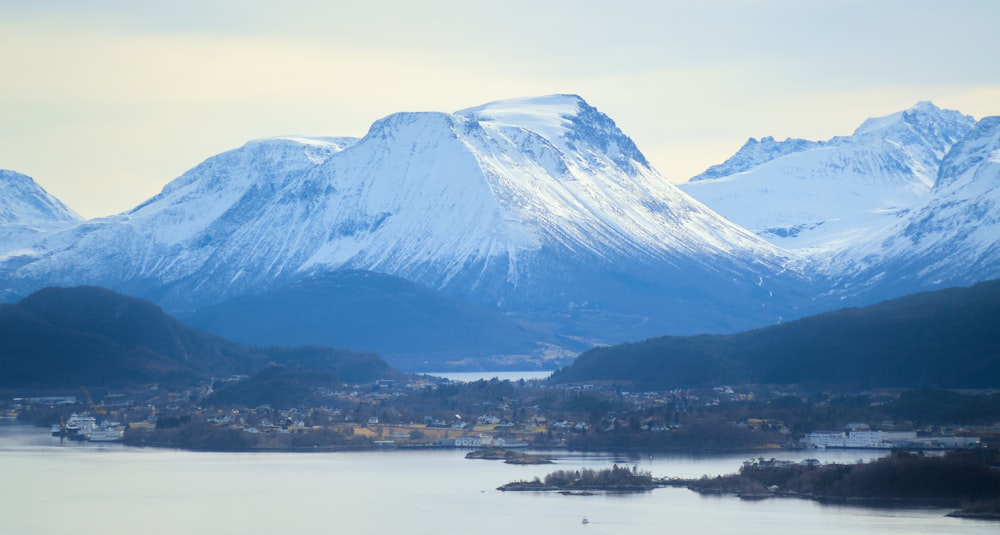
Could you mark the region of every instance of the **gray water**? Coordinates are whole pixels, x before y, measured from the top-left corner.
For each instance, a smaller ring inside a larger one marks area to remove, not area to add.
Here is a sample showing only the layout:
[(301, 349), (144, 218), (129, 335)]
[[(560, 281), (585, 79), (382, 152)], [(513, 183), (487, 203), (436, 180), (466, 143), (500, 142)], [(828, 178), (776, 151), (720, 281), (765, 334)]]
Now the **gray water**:
[[(155, 449), (136, 449), (114, 444), (62, 444), (44, 429), (0, 424), (0, 534), (326, 534), (339, 533), (408, 534), (636, 534), (691, 533), (752, 535), (795, 534), (995, 534), (997, 523), (947, 518), (943, 509), (874, 509), (822, 505), (795, 498), (745, 502), (733, 497), (703, 497), (685, 489), (663, 488), (640, 494), (575, 496), (541, 493), (503, 493), (494, 489), (505, 482), (543, 475), (558, 468), (605, 468), (616, 462), (649, 470), (655, 476), (693, 477), (734, 472), (749, 455), (705, 456), (658, 455), (629, 459), (621, 456), (560, 454), (556, 465), (514, 466), (494, 461), (466, 460), (461, 450), (351, 452), (347, 453), (205, 453)], [(781, 458), (847, 462), (879, 456), (880, 452), (810, 451), (775, 454)]]
[(514, 382), (522, 379), (527, 380), (540, 380), (548, 378), (553, 372), (551, 371), (511, 371), (507, 372), (487, 371), (480, 372), (428, 372), (427, 375), (444, 378), (456, 382), (474, 382), (480, 380), (484, 380), (488, 381), (495, 378), (502, 381), (510, 381)]

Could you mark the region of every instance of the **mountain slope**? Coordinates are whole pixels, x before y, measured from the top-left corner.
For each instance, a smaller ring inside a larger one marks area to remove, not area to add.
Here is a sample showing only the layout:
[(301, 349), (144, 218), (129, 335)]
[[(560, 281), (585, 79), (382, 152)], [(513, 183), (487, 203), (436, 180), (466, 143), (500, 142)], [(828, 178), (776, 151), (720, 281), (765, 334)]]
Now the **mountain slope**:
[[(14, 171), (0, 170), (0, 264), (15, 265), (34, 259), (33, 244), (46, 233), (77, 225), (81, 220), (80, 216), (67, 207), (37, 184), (32, 178)], [(17, 295), (8, 288), (0, 288), (0, 300), (9, 300)]]
[(399, 369), (419, 369), (429, 360), (440, 366), (480, 367), (494, 370), (514, 365), (517, 369), (548, 368), (567, 363), (568, 358), (542, 360), (528, 358), (536, 349), (536, 343), (550, 335), (519, 324), (493, 310), (456, 301), (422, 286), (391, 276), (362, 271), (343, 270), (306, 278), (260, 294), (242, 296), (182, 317), (190, 324), (233, 340), (251, 344), (314, 344), (377, 352)]
[(42, 235), (15, 263), (0, 264), (8, 274), (4, 277), (10, 290), (24, 295), (44, 286), (93, 284), (155, 299), (159, 288), (201, 266), (228, 234), (237, 231), (240, 224), (233, 212), (253, 213), (287, 182), (355, 141), (349, 138), (314, 139), (298, 138), (273, 138), (251, 142), (238, 149), (215, 156), (168, 184), (161, 193), (131, 211), (112, 217), (90, 220), (64, 231)]
[(752, 170), (758, 166), (785, 155), (817, 148), (824, 146), (823, 142), (812, 141), (798, 138), (788, 138), (783, 141), (775, 141), (773, 137), (767, 136), (758, 140), (751, 137), (736, 153), (721, 164), (711, 166), (704, 172), (689, 179), (688, 183), (694, 183), (699, 181), (725, 177)]
[[(575, 264), (584, 259), (604, 263), (626, 257), (649, 261), (672, 260), (678, 253), (722, 269), (760, 266), (772, 270), (783, 261), (774, 250), (687, 201), (633, 156), (639, 151), (609, 120), (575, 97), (554, 97), (482, 107), (454, 114), (432, 113), (398, 113), (375, 123), (365, 138), (285, 188), (227, 238), (228, 243), (202, 266), (196, 283), (204, 292), (206, 279), (241, 281), (251, 273), (261, 282), (299, 273), (345, 268), (370, 270), (397, 276), (458, 296), (473, 296), (484, 303), (517, 300), (533, 272), (556, 256), (564, 263)], [(719, 256), (731, 257), (732, 248), (746, 253), (738, 267), (729, 259), (714, 265)]]
[(0, 360), (4, 386), (71, 386), (77, 384), (120, 384), (128, 382), (188, 381), (211, 371), (230, 373), (251, 369), (254, 354), (234, 344), (227, 344), (212, 336), (189, 329), (166, 315), (150, 302), (128, 297), (95, 287), (80, 287), (70, 289), (52, 288), (39, 291), (14, 305), (4, 305), (0, 312)]
[(389, 369), (379, 357), (323, 348), (303, 349), (258, 349), (234, 343), (188, 327), (167, 315), (153, 303), (94, 287), (45, 288), (12, 305), (0, 305), (0, 388), (75, 388), (79, 385), (106, 386), (153, 383), (190, 384), (210, 377), (252, 372), (272, 363), (345, 373), (339, 362), (352, 362), (354, 369), (348, 373), (366, 372), (371, 380)]
[(651, 168), (630, 139), (610, 119), (575, 95), (559, 95), (494, 103), (453, 113), (398, 113), (377, 121), (363, 139), (346, 142), (295, 139), (263, 140), (210, 159), (167, 186), (162, 193), (129, 213), (87, 223), (39, 242), (32, 260), (0, 266), (8, 287), (22, 293), (46, 284), (98, 284), (151, 298), (173, 310), (189, 310), (282, 286), (301, 278), (343, 269), (370, 271), (402, 278), (459, 299), (491, 307), (526, 321), (559, 325), (551, 330), (593, 341), (616, 341), (665, 332), (727, 331), (798, 314), (796, 304), (804, 299), (804, 279), (785, 268), (793, 258), (686, 197)]
[(13, 224), (28, 225), (43, 225), (55, 223), (70, 223), (77, 222), (82, 218), (38, 185), (34, 180), (27, 176), (13, 171), (0, 169), (0, 225), (4, 226)]
[(553, 375), (552, 382), (604, 381), (625, 382), (644, 389), (709, 386), (731, 383), (842, 385), (857, 387), (913, 387), (931, 385), (952, 388), (994, 388), (1000, 385), (1000, 332), (996, 328), (1000, 319), (1000, 281), (991, 281), (968, 288), (955, 288), (919, 294), (863, 308), (844, 309), (762, 329), (723, 336), (663, 337), (638, 343), (594, 349), (582, 354), (572, 365)]
[(893, 225), (859, 243), (852, 249), (823, 260), (821, 268), (837, 281), (833, 294), (839, 297), (863, 293), (871, 294), (875, 297), (906, 294), (941, 286), (968, 284), (1000, 276), (1000, 117), (982, 118), (970, 133), (953, 147), (943, 161), (934, 187), (924, 204), (913, 209)]
[(770, 137), (758, 142), (752, 139), (732, 158), (681, 185), (681, 189), (728, 218), (775, 244), (789, 249), (828, 254), (849, 248), (872, 233), (892, 224), (903, 213), (926, 200), (935, 181), (941, 161), (952, 145), (966, 135), (976, 121), (955, 111), (940, 109), (928, 102), (922, 102), (907, 110), (865, 121), (850, 137), (839, 137), (823, 142), (796, 140), (774, 142)]

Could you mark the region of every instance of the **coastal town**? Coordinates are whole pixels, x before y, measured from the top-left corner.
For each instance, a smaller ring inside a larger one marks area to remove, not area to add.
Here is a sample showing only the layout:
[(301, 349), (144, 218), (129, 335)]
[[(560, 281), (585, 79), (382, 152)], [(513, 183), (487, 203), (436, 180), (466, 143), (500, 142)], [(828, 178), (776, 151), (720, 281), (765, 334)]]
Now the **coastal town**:
[[(673, 450), (702, 451), (773, 450), (803, 448), (841, 448), (943, 450), (978, 448), (1000, 436), (1000, 423), (972, 414), (960, 421), (907, 415), (905, 407), (918, 392), (880, 390), (849, 394), (744, 386), (726, 386), (653, 392), (633, 392), (609, 385), (554, 385), (541, 381), (482, 380), (465, 383), (429, 376), (413, 376), (310, 389), (299, 403), (269, 403), (255, 392), (241, 400), (219, 395), (232, 385), (245, 385), (248, 377), (234, 376), (175, 391), (154, 384), (120, 391), (64, 393), (60, 395), (7, 397), (0, 406), (0, 416), (51, 428), (52, 436), (70, 440), (119, 441), (135, 446), (158, 446), (205, 450), (341, 450), (391, 448), (565, 448), (583, 450)], [(994, 399), (982, 394), (966, 396), (969, 400)]]

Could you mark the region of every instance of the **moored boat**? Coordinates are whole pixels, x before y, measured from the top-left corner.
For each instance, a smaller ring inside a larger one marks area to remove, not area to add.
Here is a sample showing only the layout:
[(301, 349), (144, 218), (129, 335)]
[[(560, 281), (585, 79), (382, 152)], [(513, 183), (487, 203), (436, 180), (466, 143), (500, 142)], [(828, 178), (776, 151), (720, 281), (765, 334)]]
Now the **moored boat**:
[(89, 440), (93, 442), (113, 442), (122, 440), (124, 431), (121, 427), (106, 425), (106, 426), (92, 430), (89, 436)]
[(96, 419), (91, 416), (73, 413), (62, 425), (53, 425), (51, 429), (52, 436), (82, 441), (91, 439), (91, 436), (97, 428)]

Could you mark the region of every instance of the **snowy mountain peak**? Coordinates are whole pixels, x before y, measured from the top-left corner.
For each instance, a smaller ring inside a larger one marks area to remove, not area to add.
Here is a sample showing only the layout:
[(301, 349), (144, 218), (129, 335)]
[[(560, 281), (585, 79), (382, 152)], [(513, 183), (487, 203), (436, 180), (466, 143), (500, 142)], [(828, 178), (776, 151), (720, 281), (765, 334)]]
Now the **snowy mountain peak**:
[[(949, 147), (963, 137), (976, 122), (973, 118), (952, 110), (944, 110), (927, 101), (922, 101), (908, 109), (881, 117), (866, 119), (850, 137), (835, 137), (825, 141), (814, 141), (797, 138), (788, 138), (783, 141), (777, 141), (769, 135), (758, 140), (752, 137), (732, 156), (722, 163), (710, 167), (704, 172), (690, 179), (689, 183), (730, 176), (745, 172), (779, 158), (792, 154), (814, 149), (866, 144), (882, 141), (895, 145), (919, 145), (922, 151), (929, 151), (933, 161), (931, 167), (936, 167), (936, 160), (943, 158)], [(933, 182), (934, 170), (930, 169), (926, 182), (928, 186)], [(928, 163), (922, 157), (919, 166)]]
[[(252, 140), (240, 147), (211, 157), (165, 186), (161, 193), (133, 209), (132, 214), (148, 205), (169, 197), (190, 194), (193, 187), (202, 192), (207, 189), (232, 193), (236, 190), (243, 191), (257, 183), (267, 183), (294, 172), (313, 167), (325, 161), (332, 155), (356, 143), (358, 138), (343, 137), (335, 138), (292, 136), (284, 136)], [(204, 176), (207, 172), (212, 176), (207, 180)], [(242, 174), (241, 170), (253, 170)]]
[(735, 155), (721, 165), (711, 168), (680, 188), (726, 217), (781, 247), (802, 252), (836, 252), (896, 221), (897, 217), (921, 203), (934, 185), (942, 159), (949, 149), (973, 127), (975, 120), (956, 111), (939, 109), (930, 102), (922, 102), (906, 110), (864, 121), (853, 135), (819, 142), (789, 139), (781, 143), (767, 137), (758, 142), (752, 139)]
[(487, 123), (502, 130), (514, 128), (532, 132), (567, 152), (582, 151), (583, 146), (603, 153), (622, 169), (631, 172), (633, 163), (649, 168), (649, 163), (630, 138), (622, 132), (611, 118), (597, 110), (578, 95), (559, 94), (555, 95), (497, 101), (459, 111), (455, 114), (480, 123)]
[[(924, 102), (889, 116), (867, 120), (852, 135), (821, 141), (751, 137), (735, 155), (682, 187), (697, 203), (659, 175), (613, 120), (574, 94), (496, 101), (453, 113), (411, 112), (393, 114), (376, 121), (362, 139), (286, 136), (256, 140), (209, 158), (165, 186), (162, 192), (128, 213), (81, 223), (35, 229), (6, 223), (29, 212), (12, 200), (45, 197), (28, 177), (0, 171), (0, 238), (9, 246), (0, 252), (0, 295), (23, 295), (43, 286), (93, 284), (148, 297), (173, 310), (194, 309), (346, 269), (402, 278), (456, 300), (489, 308), (573, 343), (615, 342), (671, 333), (724, 332), (773, 322), (885, 285), (890, 277), (903, 285), (954, 282), (959, 271), (971, 281), (999, 273), (1000, 118), (974, 119)], [(48, 217), (79, 219), (64, 207)]]
[(767, 136), (758, 140), (752, 137), (740, 148), (738, 152), (721, 164), (713, 165), (701, 174), (691, 178), (689, 182), (723, 177), (740, 173), (784, 155), (802, 151), (819, 146), (818, 142), (795, 138), (788, 138), (783, 141), (777, 141), (771, 136)]
[(70, 223), (80, 221), (80, 216), (42, 188), (30, 177), (13, 171), (5, 170), (0, 170), (0, 225), (16, 224), (23, 225), (43, 225), (55, 223)]
[(576, 95), (558, 95), (496, 102), (454, 113), (410, 112), (392, 114), (376, 121), (360, 141), (286, 137), (258, 140), (210, 158), (167, 185), (160, 194), (128, 213), (87, 224), (47, 241), (28, 262), (0, 264), (17, 289), (52, 284), (97, 284), (152, 296), (169, 307), (192, 308), (275, 287), (306, 277), (346, 269), (369, 271), (399, 277), (465, 300), (547, 322), (568, 312), (566, 322), (593, 325), (573, 332), (610, 339), (611, 331), (654, 334), (665, 328), (706, 330), (712, 328), (688, 317), (686, 295), (711, 296), (713, 310), (759, 310), (771, 319), (782, 314), (773, 298), (801, 284), (800, 276), (787, 270), (791, 256), (694, 202), (652, 169), (634, 144), (610, 119)]
[[(302, 136), (278, 136), (248, 141), (242, 148), (248, 151), (266, 154), (275, 161), (285, 162), (286, 158), (293, 165), (301, 165), (306, 161), (316, 164), (322, 163), (331, 155), (354, 145), (361, 138), (351, 137), (324, 137)], [(297, 157), (297, 152), (306, 157), (304, 161)]]
[(951, 146), (963, 137), (976, 123), (974, 118), (953, 110), (940, 109), (929, 101), (923, 101), (908, 109), (881, 117), (868, 119), (855, 131), (854, 137), (859, 138), (877, 137), (893, 143), (912, 145), (919, 144), (931, 151), (937, 160), (943, 158)]
[(313, 166), (324, 162), (332, 155), (356, 144), (360, 138), (350, 137), (279, 136), (248, 141), (241, 147), (221, 154), (213, 158), (224, 158), (231, 157), (243, 159), (255, 165), (263, 165), (275, 171), (289, 171)]
[(441, 112), (397, 112), (376, 121), (372, 124), (367, 134), (362, 138), (362, 142), (368, 143), (373, 141), (388, 142), (398, 141), (395, 136), (400, 132), (415, 128), (427, 130), (450, 130), (456, 126), (456, 120), (452, 115)]
[(923, 122), (930, 122), (948, 112), (939, 108), (930, 101), (920, 101), (911, 108), (886, 115), (867, 119), (854, 131), (854, 135), (863, 135), (882, 131), (903, 124), (919, 124)]
[(988, 117), (981, 120), (967, 136), (953, 146), (941, 164), (938, 180), (928, 198), (894, 223), (828, 260), (823, 268), (841, 279), (840, 287), (849, 291), (874, 287), (876, 297), (900, 295), (946, 285), (964, 285), (1000, 277), (1000, 249), (997, 245), (1000, 232), (1000, 117)]
[(512, 99), (497, 101), (458, 111), (455, 114), (477, 121), (489, 122), (499, 126), (511, 126), (530, 130), (551, 140), (563, 136), (568, 128), (570, 120), (578, 114), (585, 107), (589, 107), (581, 97), (574, 95), (549, 95), (549, 96)]
[(166, 185), (161, 192), (125, 214), (125, 218), (138, 222), (159, 220), (159, 224), (150, 226), (151, 231), (161, 243), (177, 245), (191, 239), (191, 233), (203, 232), (214, 224), (240, 217), (238, 213), (258, 209), (275, 194), (304, 172), (321, 164), (337, 153), (357, 143), (357, 138), (344, 137), (334, 138), (318, 137), (287, 136), (252, 140), (240, 147), (211, 157)]

